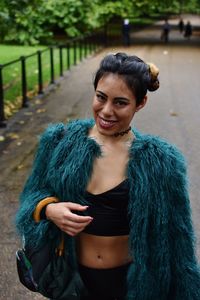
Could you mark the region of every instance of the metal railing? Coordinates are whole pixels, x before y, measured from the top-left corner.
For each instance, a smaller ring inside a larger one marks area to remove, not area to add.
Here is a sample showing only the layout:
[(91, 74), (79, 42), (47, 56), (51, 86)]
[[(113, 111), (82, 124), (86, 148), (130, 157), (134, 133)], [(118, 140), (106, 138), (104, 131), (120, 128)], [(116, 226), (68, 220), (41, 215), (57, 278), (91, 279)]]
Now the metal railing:
[[(98, 50), (105, 45), (105, 38), (100, 32), (99, 34), (84, 36), (70, 41), (64, 44), (57, 46), (50, 46), (42, 50), (38, 50), (38, 51), (30, 55), (22, 56), (18, 59), (9, 62), (4, 64), (0, 64), (0, 127), (5, 127), (6, 123), (4, 99), (4, 81), (3, 70), (7, 67), (16, 63), (20, 63), (21, 67), (20, 77), (21, 93), (21, 108), (28, 107), (29, 103), (28, 90), (27, 81), (28, 83), (27, 68), (27, 61), (32, 57), (37, 57), (37, 94), (42, 95), (45, 91), (43, 79), (43, 72), (42, 61), (43, 53), (49, 52), (50, 64), (49, 85), (56, 83), (55, 66), (54, 52), (57, 50), (59, 54), (59, 75), (61, 78), (64, 74), (64, 72), (70, 69), (71, 65), (76, 65), (78, 61), (80, 61), (85, 58), (90, 54)], [(73, 62), (70, 56), (73, 52)], [(65, 69), (64, 65), (64, 58), (66, 67)]]

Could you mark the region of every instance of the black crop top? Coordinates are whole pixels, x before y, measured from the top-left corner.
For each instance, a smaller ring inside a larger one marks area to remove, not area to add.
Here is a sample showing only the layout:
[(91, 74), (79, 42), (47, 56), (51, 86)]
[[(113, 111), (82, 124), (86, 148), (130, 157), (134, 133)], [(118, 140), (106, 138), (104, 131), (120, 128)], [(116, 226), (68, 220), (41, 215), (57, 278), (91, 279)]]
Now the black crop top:
[(127, 216), (127, 210), (129, 195), (129, 189), (128, 180), (126, 179), (118, 185), (110, 190), (100, 194), (95, 195), (90, 193), (86, 191), (85, 194), (85, 198), (86, 202), (89, 207), (86, 214), (94, 218), (90, 224), (83, 230), (83, 232), (100, 236), (112, 236), (125, 235), (129, 234), (129, 224)]

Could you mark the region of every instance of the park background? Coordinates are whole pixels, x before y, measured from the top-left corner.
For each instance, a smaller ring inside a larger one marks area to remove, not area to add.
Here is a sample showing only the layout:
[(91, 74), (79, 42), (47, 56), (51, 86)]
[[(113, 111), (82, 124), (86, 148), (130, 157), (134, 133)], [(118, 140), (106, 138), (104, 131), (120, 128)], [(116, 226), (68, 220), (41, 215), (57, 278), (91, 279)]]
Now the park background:
[[(99, 62), (106, 53), (122, 51), (140, 56), (146, 61), (153, 61), (160, 68), (160, 78), (161, 86), (157, 93), (149, 94), (148, 106), (136, 116), (133, 126), (145, 132), (162, 136), (179, 147), (187, 159), (190, 182), (190, 195), (195, 229), (197, 236), (197, 253), (200, 258), (200, 225), (199, 184), (200, 166), (199, 155), (200, 151), (199, 138), (200, 120), (199, 122), (200, 102), (199, 80), (200, 58), (199, 50), (200, 42), (200, 2), (195, 0), (189, 1), (104, 1), (42, 0), (30, 0), (8, 1), (0, 0), (0, 68), (2, 67), (3, 87), (3, 118), (0, 118), (1, 125), (0, 132), (0, 163), (1, 167), (0, 184), (0, 252), (1, 256), (0, 265), (0, 299), (23, 300), (44, 298), (30, 292), (20, 285), (17, 276), (15, 262), (15, 252), (20, 244), (14, 225), (14, 218), (18, 205), (18, 197), (31, 166), (34, 153), (37, 144), (38, 136), (49, 123), (66, 122), (71, 119), (90, 117), (91, 113), (90, 107), (93, 95), (92, 79)], [(42, 94), (39, 89), (38, 74), (38, 51), (42, 51), (48, 47), (52, 47), (54, 51), (54, 77), (52, 82), (49, 51), (43, 59)], [(26, 62), (27, 84), (25, 105), (23, 105), (23, 94), (21, 70), (21, 59), (18, 63), (3, 68), (5, 63), (24, 57)], [(183, 33), (179, 33), (178, 23), (181, 15), (185, 23), (190, 20), (193, 28), (193, 33), (190, 39), (186, 39)], [(125, 18), (129, 18), (130, 26), (130, 46), (124, 45), (122, 35), (122, 25)], [(167, 17), (171, 27), (168, 43), (164, 43), (160, 38), (162, 27)], [(62, 48), (63, 56), (62, 69), (60, 62), (60, 48)], [(37, 52), (37, 56), (27, 58), (25, 57)]]

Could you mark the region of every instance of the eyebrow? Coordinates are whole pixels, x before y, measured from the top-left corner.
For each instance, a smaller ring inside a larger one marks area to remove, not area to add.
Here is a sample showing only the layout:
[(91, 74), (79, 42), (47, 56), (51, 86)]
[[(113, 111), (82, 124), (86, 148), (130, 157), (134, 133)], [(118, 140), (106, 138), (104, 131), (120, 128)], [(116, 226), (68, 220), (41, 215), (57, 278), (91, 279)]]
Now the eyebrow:
[[(130, 100), (128, 98), (124, 97), (116, 97), (113, 99), (118, 100), (125, 100), (126, 102), (130, 102)], [(107, 98), (108, 96), (106, 94), (99, 90), (96, 90), (96, 92), (101, 94), (103, 96)]]

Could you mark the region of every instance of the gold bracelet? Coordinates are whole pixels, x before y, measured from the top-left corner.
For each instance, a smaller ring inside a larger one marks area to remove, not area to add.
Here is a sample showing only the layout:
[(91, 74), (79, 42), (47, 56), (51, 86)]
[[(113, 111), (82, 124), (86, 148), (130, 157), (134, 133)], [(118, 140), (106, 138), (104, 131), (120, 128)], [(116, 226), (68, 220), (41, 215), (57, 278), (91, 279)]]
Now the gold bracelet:
[(51, 203), (54, 203), (59, 202), (59, 199), (55, 197), (49, 197), (45, 198), (38, 203), (34, 211), (33, 216), (35, 222), (40, 222), (41, 218), (40, 213), (41, 215), (41, 211), (43, 208), (44, 207)]

